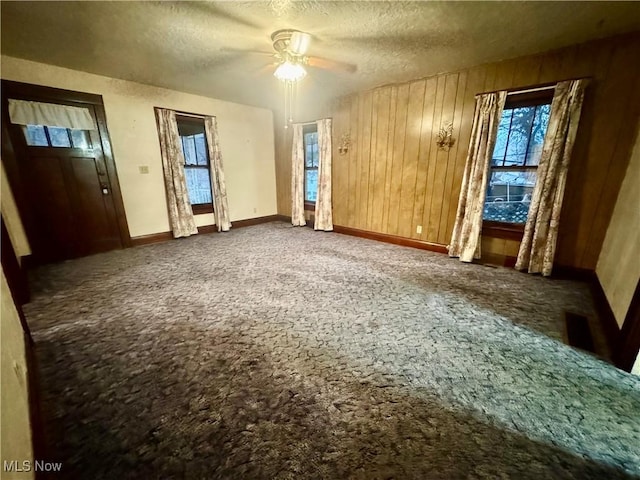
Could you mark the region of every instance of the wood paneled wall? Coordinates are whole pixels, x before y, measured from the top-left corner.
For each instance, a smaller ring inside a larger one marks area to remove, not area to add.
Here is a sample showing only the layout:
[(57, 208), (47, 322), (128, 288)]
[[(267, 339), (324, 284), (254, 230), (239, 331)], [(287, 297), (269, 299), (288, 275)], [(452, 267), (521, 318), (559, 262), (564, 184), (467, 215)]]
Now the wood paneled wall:
[[(547, 53), (483, 65), (401, 84), (384, 86), (337, 99), (323, 113), (334, 118), (333, 202), (334, 224), (446, 245), (449, 241), (455, 217), (473, 116), (475, 95), (482, 92), (523, 87), (581, 77), (591, 77), (585, 101), (568, 177), (556, 258), (558, 264), (589, 269), (595, 267), (613, 208), (629, 159), (640, 112), (640, 33), (637, 33), (578, 45)], [(290, 215), (290, 135), (276, 128), (278, 208), (279, 214)], [(435, 142), (439, 127), (452, 121), (455, 144), (449, 151), (438, 149)], [(483, 238), (483, 247), (504, 255), (517, 253), (517, 242)], [(338, 141), (345, 132), (351, 135), (351, 146), (347, 155), (340, 155), (337, 150)], [(417, 233), (417, 226), (422, 226), (422, 234)]]

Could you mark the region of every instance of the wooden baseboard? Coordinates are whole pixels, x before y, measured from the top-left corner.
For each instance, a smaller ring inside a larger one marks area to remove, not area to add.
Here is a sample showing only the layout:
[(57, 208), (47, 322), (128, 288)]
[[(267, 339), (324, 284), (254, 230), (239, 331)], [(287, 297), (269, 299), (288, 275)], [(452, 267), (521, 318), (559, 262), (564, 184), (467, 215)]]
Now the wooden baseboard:
[[(134, 237), (131, 238), (132, 247), (168, 241), (174, 239), (172, 232), (168, 231), (166, 232), (162, 232)], [(268, 222), (283, 220), (283, 217), (279, 215), (271, 215), (267, 216), (259, 217), (236, 221), (232, 222), (232, 228), (236, 229)], [(198, 233), (201, 234), (218, 233), (217, 226), (215, 225), (198, 226)]]
[(242, 220), (232, 222), (233, 224), (233, 228), (241, 228), (260, 224), (265, 223), (282, 220), (282, 216), (278, 215), (270, 215), (268, 216), (258, 217)]
[(448, 253), (446, 246), (444, 245), (417, 240), (393, 235), (374, 232), (347, 227), (334, 225), (334, 232), (388, 243), (442, 253)]
[(167, 231), (168, 232), (163, 232), (145, 235), (133, 237), (131, 237), (131, 243), (133, 247), (145, 245), (167, 241), (173, 239), (172, 233)]

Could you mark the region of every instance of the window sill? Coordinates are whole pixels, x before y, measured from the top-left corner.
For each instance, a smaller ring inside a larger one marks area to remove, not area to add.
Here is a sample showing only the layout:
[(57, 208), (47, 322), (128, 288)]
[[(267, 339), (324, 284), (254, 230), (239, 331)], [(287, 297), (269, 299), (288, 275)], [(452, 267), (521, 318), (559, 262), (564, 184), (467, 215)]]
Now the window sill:
[(315, 211), (315, 202), (311, 202), (305, 201), (304, 204), (304, 210), (307, 211)]
[(194, 215), (213, 213), (213, 205), (214, 204), (211, 203), (207, 204), (200, 204), (192, 205), (192, 211)]
[(518, 224), (502, 222), (488, 221), (484, 221), (482, 227), (482, 235), (485, 236), (504, 239), (513, 240), (520, 242), (522, 239), (524, 231), (524, 224)]

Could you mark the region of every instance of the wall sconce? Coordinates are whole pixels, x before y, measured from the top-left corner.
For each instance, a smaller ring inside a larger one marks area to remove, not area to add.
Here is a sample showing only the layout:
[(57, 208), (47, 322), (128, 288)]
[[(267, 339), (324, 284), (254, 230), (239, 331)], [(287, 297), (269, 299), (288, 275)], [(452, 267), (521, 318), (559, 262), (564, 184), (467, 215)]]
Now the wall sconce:
[(449, 151), (451, 147), (455, 144), (455, 139), (452, 138), (453, 128), (453, 124), (454, 123), (450, 122), (445, 125), (441, 127), (437, 135), (436, 143), (439, 149)]
[(344, 155), (347, 154), (350, 146), (350, 135), (351, 134), (347, 133), (342, 135), (338, 149), (340, 155)]

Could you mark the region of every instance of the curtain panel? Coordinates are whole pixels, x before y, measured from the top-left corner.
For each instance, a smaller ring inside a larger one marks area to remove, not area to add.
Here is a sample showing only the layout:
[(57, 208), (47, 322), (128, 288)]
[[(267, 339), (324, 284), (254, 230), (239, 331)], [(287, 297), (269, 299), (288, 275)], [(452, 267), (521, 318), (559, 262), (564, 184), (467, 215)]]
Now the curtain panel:
[(219, 137), (216, 117), (206, 116), (204, 119), (206, 139), (210, 161), (212, 194), (213, 194), (214, 216), (218, 231), (228, 231), (231, 227), (228, 204), (224, 172), (221, 152), (219, 144)]
[(537, 179), (534, 188), (526, 224), (515, 267), (519, 270), (526, 270), (530, 273), (542, 273), (545, 277), (551, 274), (554, 260), (560, 216), (569, 164), (580, 117), (587, 80), (574, 80), (557, 83), (552, 103), (549, 121), (537, 172)]
[(183, 154), (177, 125), (175, 112), (171, 110), (155, 108), (163, 167), (169, 219), (174, 238), (185, 237), (198, 233), (188, 194), (184, 169), (185, 160)]
[(332, 119), (317, 120), (319, 155), (318, 189), (315, 210), (315, 217), (314, 230), (333, 231), (332, 214)]
[(291, 197), (292, 202), (291, 213), (292, 226), (302, 226), (306, 225), (304, 209), (304, 160), (303, 131), (303, 126), (299, 124), (293, 124), (292, 158)]
[(10, 119), (12, 123), (22, 125), (42, 125), (52, 127), (56, 127), (85, 130), (93, 130), (97, 129), (94, 119), (88, 108), (65, 105), (10, 99), (8, 101)]
[(507, 94), (506, 90), (499, 92), (477, 95), (470, 142), (452, 236), (451, 242), (448, 248), (450, 257), (459, 257), (460, 261), (471, 262), (475, 258), (480, 258), (480, 243), (484, 205), (486, 194), (489, 171), (499, 125)]

